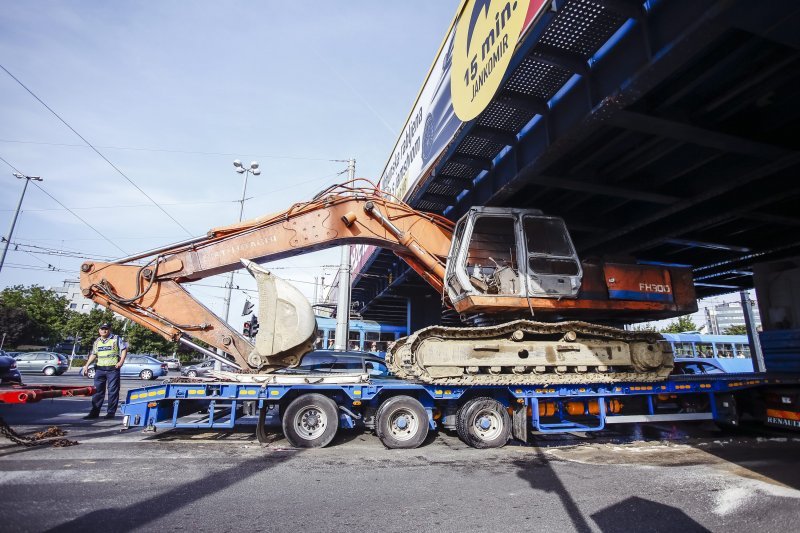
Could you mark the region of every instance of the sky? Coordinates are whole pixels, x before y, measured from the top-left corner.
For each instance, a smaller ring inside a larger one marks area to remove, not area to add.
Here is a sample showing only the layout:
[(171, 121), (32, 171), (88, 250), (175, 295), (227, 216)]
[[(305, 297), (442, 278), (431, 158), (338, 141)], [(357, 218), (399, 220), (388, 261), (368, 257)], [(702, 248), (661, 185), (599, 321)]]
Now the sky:
[[(385, 2), (347, 1), (307, 3), (263, 1), (163, 1), (157, 2), (6, 2), (0, 15), (0, 66), (0, 103), (0, 176), (0, 232), (6, 236), (24, 184), (12, 172), (43, 177), (43, 182), (29, 185), (0, 277), (0, 288), (20, 284), (53, 287), (76, 277), (84, 258), (116, 258), (183, 240), (237, 221), (243, 178), (233, 170), (232, 160), (259, 161), (262, 174), (249, 177), (244, 219), (282, 210), (345, 178), (346, 159), (356, 159), (356, 177), (378, 179), (457, 8), (460, 0)], [(289, 280), (309, 298), (313, 297), (315, 276), (333, 280), (340, 251), (329, 250), (268, 264), (277, 275)], [(189, 290), (217, 314), (223, 316), (226, 277), (209, 277)], [(231, 309), (231, 324), (240, 326), (244, 319), (239, 316), (249, 289), (253, 301), (256, 287), (246, 271), (237, 273)], [(92, 144), (107, 160), (87, 146), (82, 137)], [(169, 216), (149, 201), (150, 196)]]

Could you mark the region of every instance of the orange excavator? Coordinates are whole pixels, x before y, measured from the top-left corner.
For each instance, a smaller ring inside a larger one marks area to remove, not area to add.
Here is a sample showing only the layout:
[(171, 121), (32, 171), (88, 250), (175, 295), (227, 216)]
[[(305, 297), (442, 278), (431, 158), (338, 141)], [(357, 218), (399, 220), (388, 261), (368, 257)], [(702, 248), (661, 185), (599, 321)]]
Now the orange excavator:
[[(657, 333), (620, 330), (608, 324), (668, 318), (697, 311), (691, 271), (685, 267), (640, 265), (633, 261), (579, 260), (564, 221), (532, 209), (474, 207), (455, 224), (441, 216), (416, 210), (362, 179), (328, 188), (308, 202), (296, 204), (285, 211), (209, 231), (207, 235), (111, 262), (85, 262), (80, 269), (83, 295), (171, 340), (184, 344), (245, 372), (263, 373), (297, 365), (304, 354), (313, 350), (317, 324), (308, 301), (293, 286), (262, 268), (261, 263), (346, 244), (367, 244), (391, 249), (443, 296), (443, 304), (454, 308), (470, 325), (459, 327), (430, 326), (396, 342), (386, 357), (391, 369), (400, 377), (442, 384), (468, 384), (648, 381), (664, 380), (672, 368), (672, 353)], [(261, 327), (254, 343), (220, 319), (186, 290), (184, 284), (243, 267), (255, 276), (259, 289), (259, 313)], [(220, 355), (197, 344), (198, 339), (224, 353)]]

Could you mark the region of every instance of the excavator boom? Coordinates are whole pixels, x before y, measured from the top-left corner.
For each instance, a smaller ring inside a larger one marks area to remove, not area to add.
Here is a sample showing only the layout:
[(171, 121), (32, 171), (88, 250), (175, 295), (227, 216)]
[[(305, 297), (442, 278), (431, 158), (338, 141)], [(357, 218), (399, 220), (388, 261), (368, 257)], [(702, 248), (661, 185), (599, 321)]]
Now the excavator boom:
[[(285, 211), (233, 225), (213, 229), (205, 236), (113, 262), (85, 262), (81, 268), (81, 287), (85, 296), (171, 340), (186, 342), (187, 335), (228, 353), (239, 368), (265, 371), (298, 364), (301, 355), (311, 349), (305, 341), (291, 349), (255, 350), (252, 342), (232, 328), (191, 295), (182, 284), (241, 268), (244, 260), (261, 285), (263, 276), (269, 276), (252, 265), (346, 244), (368, 244), (394, 250), (437, 290), (443, 291), (442, 282), (452, 234), (453, 223), (443, 217), (419, 212), (399, 201), (386, 198), (377, 188), (358, 188), (342, 185), (325, 190), (310, 202), (296, 204)], [(290, 285), (283, 282), (274, 285), (273, 297), (285, 300), (284, 310), (294, 306), (298, 311), (309, 305), (299, 293), (287, 296)], [(145, 264), (130, 264), (140, 259), (148, 259)], [(275, 325), (286, 327), (290, 322)], [(306, 313), (313, 317), (309, 306)]]

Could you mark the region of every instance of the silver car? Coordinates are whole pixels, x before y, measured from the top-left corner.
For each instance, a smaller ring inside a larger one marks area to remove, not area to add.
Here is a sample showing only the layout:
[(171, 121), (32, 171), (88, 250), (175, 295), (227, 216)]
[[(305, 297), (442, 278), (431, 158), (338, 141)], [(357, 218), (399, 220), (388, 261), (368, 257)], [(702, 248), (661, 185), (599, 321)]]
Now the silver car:
[(66, 355), (50, 352), (32, 352), (28, 353), (21, 353), (15, 356), (17, 364), (17, 369), (22, 373), (41, 373), (47, 376), (60, 375), (66, 372), (69, 367), (69, 360)]
[[(215, 360), (210, 360), (199, 364), (189, 366), (182, 369), (181, 374), (188, 377), (198, 377), (208, 376), (210, 371), (214, 371)], [(221, 370), (228, 372), (237, 372), (236, 368), (225, 364), (222, 364)]]
[(167, 358), (162, 360), (163, 362), (167, 364), (168, 371), (169, 370), (180, 370), (181, 368), (181, 363), (179, 359), (175, 358)]

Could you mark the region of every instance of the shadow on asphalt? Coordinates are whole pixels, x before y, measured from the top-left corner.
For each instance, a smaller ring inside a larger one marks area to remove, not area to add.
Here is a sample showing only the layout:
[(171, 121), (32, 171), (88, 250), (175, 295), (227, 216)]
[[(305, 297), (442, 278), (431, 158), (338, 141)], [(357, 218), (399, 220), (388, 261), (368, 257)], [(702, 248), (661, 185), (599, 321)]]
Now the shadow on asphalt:
[(220, 472), (212, 472), (198, 480), (181, 484), (165, 492), (156, 494), (146, 499), (121, 508), (117, 507), (100, 509), (88, 513), (47, 530), (53, 532), (94, 531), (98, 530), (120, 532), (146, 529), (147, 525), (165, 516), (206, 497), (222, 491), (250, 477), (290, 460), (299, 452), (269, 455), (244, 461)]
[[(683, 533), (709, 531), (696, 522), (683, 511), (671, 506), (637, 497), (631, 497), (590, 515), (592, 519), (603, 533), (627, 532), (641, 530), (644, 524), (662, 524), (658, 531), (679, 531)], [(527, 482), (533, 490), (556, 494), (571, 522), (571, 528), (565, 524), (564, 529), (585, 533), (591, 532), (592, 528), (568, 489), (563, 483), (540, 447), (532, 446), (534, 457), (512, 461), (517, 470), (517, 476)], [(598, 490), (607, 490), (608, 488), (598, 487)]]
[(572, 529), (581, 533), (590, 533), (592, 530), (572, 497), (540, 449), (534, 446), (533, 450), (534, 454), (533, 458), (516, 460), (511, 463), (518, 469), (517, 476), (527, 482), (533, 490), (555, 493), (560, 499), (564, 509), (572, 523)]
[(737, 475), (744, 477), (761, 477), (800, 491), (800, 464), (797, 460), (800, 455), (800, 433), (795, 431), (772, 428), (759, 424), (745, 424), (737, 429), (721, 431), (719, 439), (708, 445), (691, 444), (696, 448), (727, 462), (739, 469)]
[(685, 533), (704, 532), (711, 531), (695, 521), (680, 509), (667, 505), (642, 498), (633, 496), (590, 515), (602, 532), (607, 533), (626, 532), (635, 531), (641, 528), (643, 524), (660, 524), (657, 529), (661, 531), (671, 531)]

